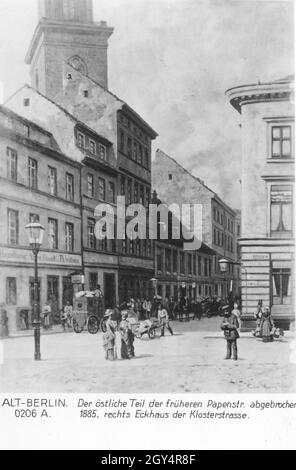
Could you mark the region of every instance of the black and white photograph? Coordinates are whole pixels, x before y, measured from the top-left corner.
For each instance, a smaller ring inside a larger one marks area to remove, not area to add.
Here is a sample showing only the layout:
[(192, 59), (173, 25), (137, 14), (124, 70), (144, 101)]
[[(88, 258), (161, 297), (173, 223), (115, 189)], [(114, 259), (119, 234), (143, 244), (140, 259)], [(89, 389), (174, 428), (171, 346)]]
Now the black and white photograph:
[(267, 0), (0, 0), (0, 394), (9, 394), (171, 394), (229, 394), (292, 394), (296, 392), (294, 201), (294, 160), (295, 144), (294, 113), (294, 1)]

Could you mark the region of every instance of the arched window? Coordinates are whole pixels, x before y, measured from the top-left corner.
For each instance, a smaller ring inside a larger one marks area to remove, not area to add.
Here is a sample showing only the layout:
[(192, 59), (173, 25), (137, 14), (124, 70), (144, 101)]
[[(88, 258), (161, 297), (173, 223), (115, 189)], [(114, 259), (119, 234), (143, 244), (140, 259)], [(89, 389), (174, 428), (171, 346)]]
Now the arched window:
[(75, 55), (76, 56), (72, 56), (68, 61), (69, 64), (76, 70), (77, 70), (85, 75), (87, 75), (87, 68), (85, 62), (79, 56)]

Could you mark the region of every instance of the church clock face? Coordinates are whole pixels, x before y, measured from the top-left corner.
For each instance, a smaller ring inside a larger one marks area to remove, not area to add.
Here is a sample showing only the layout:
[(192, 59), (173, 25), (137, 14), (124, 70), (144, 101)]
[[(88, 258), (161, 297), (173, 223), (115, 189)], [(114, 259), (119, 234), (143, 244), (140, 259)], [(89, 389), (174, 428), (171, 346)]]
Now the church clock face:
[(86, 75), (87, 73), (87, 69), (85, 64), (83, 60), (78, 56), (73, 56), (75, 57), (71, 57), (68, 62), (74, 69)]

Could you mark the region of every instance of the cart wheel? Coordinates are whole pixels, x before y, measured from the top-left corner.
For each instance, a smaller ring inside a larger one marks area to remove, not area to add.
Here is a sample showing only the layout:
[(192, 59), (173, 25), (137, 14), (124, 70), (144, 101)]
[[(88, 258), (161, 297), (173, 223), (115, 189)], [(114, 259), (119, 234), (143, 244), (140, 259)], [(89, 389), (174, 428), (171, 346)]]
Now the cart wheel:
[(148, 335), (150, 339), (151, 339), (155, 338), (156, 334), (156, 330), (153, 328), (148, 330)]
[(107, 331), (106, 324), (107, 319), (103, 318), (100, 323), (100, 328), (103, 333), (105, 333)]
[(98, 332), (99, 328), (99, 324), (98, 320), (96, 316), (90, 316), (88, 320), (88, 332), (91, 334), (96, 334)]
[(73, 328), (75, 333), (81, 333), (83, 331), (83, 327), (80, 327), (76, 321), (74, 319), (73, 322)]

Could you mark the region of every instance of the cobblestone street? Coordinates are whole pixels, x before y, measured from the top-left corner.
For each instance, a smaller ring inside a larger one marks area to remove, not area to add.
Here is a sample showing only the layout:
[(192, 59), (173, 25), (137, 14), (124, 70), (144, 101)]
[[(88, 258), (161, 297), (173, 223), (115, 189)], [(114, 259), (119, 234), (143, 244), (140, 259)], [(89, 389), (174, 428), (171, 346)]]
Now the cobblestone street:
[(171, 322), (175, 335), (168, 334), (163, 338), (157, 337), (152, 340), (145, 338), (135, 341), (136, 358), (132, 360), (108, 362), (104, 359), (104, 353), (102, 345), (102, 333), (91, 335), (87, 333), (77, 334), (71, 332), (41, 336), (41, 346), (42, 362), (33, 361), (34, 340), (32, 336), (6, 339), (2, 343), (2, 356), (0, 392), (76, 392), (97, 393), (104, 392), (179, 392), (204, 393), (271, 392), (275, 393), (296, 391), (295, 341), (290, 331), (284, 338), (273, 343), (264, 344), (247, 333), (243, 333), (238, 341), (239, 361), (224, 361), (226, 347), (224, 338), (219, 330), (220, 318), (193, 320), (188, 323)]

